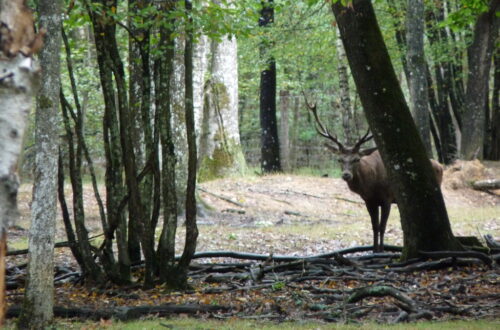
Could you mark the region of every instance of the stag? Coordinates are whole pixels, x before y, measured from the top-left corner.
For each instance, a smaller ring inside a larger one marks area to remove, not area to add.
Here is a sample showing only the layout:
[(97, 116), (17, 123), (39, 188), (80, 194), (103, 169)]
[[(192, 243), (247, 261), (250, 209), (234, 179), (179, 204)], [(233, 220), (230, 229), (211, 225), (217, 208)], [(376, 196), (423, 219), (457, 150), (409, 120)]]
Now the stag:
[[(309, 105), (306, 99), (306, 104), (314, 116), (316, 123), (315, 127), (319, 134), (333, 142), (335, 144), (326, 144), (327, 148), (338, 156), (338, 160), (342, 170), (342, 178), (347, 184), (350, 190), (358, 194), (364, 201), (371, 219), (373, 234), (373, 248), (374, 252), (382, 252), (384, 249), (384, 235), (392, 203), (395, 203), (394, 193), (388, 180), (385, 168), (377, 147), (362, 149), (362, 145), (373, 138), (369, 131), (356, 142), (353, 147), (344, 146), (336, 137), (332, 135), (319, 119), (315, 105)], [(438, 162), (431, 160), (433, 169), (439, 185), (442, 183), (443, 168)]]

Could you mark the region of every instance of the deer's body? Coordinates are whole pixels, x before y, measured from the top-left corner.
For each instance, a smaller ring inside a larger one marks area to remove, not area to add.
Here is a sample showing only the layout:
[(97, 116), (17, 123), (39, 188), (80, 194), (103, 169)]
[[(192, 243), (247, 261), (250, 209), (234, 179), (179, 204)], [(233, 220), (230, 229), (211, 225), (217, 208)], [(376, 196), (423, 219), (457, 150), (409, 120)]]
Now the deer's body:
[[(347, 184), (350, 190), (358, 194), (364, 201), (372, 222), (374, 252), (383, 251), (384, 237), (387, 222), (390, 212), (391, 204), (395, 202), (394, 194), (389, 182), (383, 162), (378, 151), (372, 149), (368, 155), (363, 156), (349, 153), (346, 149), (344, 154), (339, 153), (339, 160), (343, 169), (342, 178)], [(443, 172), (442, 166), (438, 162), (431, 160), (432, 166), (436, 176), (439, 186), (441, 184)], [(359, 161), (354, 158), (359, 157)]]
[[(391, 204), (395, 202), (394, 194), (387, 176), (386, 170), (377, 148), (361, 149), (361, 146), (366, 142), (372, 139), (373, 136), (369, 135), (369, 131), (362, 137), (351, 147), (345, 146), (323, 126), (317, 115), (316, 106), (310, 106), (306, 101), (307, 105), (313, 114), (316, 121), (316, 128), (319, 134), (335, 143), (326, 145), (329, 149), (338, 156), (338, 160), (342, 169), (342, 179), (347, 183), (350, 190), (358, 194), (364, 201), (371, 219), (373, 234), (373, 248), (375, 252), (383, 251), (384, 247), (384, 235), (388, 218), (390, 213)], [(443, 169), (438, 162), (431, 160), (432, 166), (435, 173), (438, 184), (442, 183)]]

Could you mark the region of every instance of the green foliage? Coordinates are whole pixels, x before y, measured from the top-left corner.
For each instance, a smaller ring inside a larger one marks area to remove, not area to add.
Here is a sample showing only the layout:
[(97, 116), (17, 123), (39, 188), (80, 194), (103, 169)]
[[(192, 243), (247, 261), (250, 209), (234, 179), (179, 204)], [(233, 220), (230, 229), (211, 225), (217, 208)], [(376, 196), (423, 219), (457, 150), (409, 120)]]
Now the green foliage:
[(471, 24), (473, 24), (477, 18), (477, 16), (484, 12), (488, 10), (488, 5), (489, 1), (485, 0), (460, 0), (458, 10), (451, 12), (445, 21), (441, 23), (441, 26), (449, 26), (455, 31), (468, 30)]

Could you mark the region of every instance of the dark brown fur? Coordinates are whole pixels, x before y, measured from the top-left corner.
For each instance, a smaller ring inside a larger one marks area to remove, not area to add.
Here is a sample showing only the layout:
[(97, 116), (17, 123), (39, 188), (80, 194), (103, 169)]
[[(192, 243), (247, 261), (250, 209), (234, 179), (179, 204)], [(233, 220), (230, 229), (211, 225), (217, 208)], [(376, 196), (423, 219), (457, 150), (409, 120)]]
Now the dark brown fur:
[[(371, 218), (373, 233), (373, 243), (375, 252), (383, 251), (384, 237), (387, 222), (390, 212), (391, 204), (395, 202), (394, 194), (389, 182), (384, 164), (378, 151), (374, 149), (357, 151), (346, 148), (341, 151), (331, 146), (330, 149), (338, 155), (343, 170), (342, 177), (347, 184), (350, 190), (358, 194), (364, 201)], [(432, 166), (439, 185), (441, 185), (443, 173), (443, 168), (438, 162), (431, 160)]]

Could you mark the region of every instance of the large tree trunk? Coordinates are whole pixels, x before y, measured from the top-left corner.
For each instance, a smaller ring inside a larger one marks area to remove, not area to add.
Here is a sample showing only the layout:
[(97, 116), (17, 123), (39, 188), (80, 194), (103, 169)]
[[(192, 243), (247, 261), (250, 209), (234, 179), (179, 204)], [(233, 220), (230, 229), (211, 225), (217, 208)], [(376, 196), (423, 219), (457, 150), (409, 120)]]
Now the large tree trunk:
[(19, 322), (20, 328), (41, 328), (49, 324), (53, 318), (54, 290), (53, 280), (54, 272), (54, 247), (57, 205), (58, 135), (58, 119), (61, 34), (61, 1), (42, 0), (38, 1), (39, 27), (47, 30), (45, 45), (40, 54), (40, 62), (43, 67), (40, 92), (37, 102), (35, 130), (35, 144), (36, 152), (34, 174), (34, 185), (31, 210), (32, 216), (29, 239), (29, 252), (28, 277), (24, 301), (24, 307)]
[[(261, 57), (266, 63), (266, 68), (261, 72), (260, 85), (260, 114), (261, 136), (261, 168), (263, 173), (281, 172), (279, 144), (277, 127), (276, 110), (276, 66), (275, 59), (268, 53), (269, 41), (265, 44), (261, 45)], [(274, 22), (274, 0), (268, 0), (262, 3), (261, 16), (259, 20), (259, 26), (264, 27)]]
[(245, 168), (245, 164), (240, 141), (238, 115), (238, 76), (237, 47), (236, 38), (223, 37), (221, 41), (212, 40), (211, 45), (212, 60), (210, 66), (210, 79), (206, 82), (204, 106), (201, 129), (199, 156), (199, 182), (222, 177), (231, 174), (241, 174)]
[(428, 155), (432, 157), (432, 150), (430, 136), (430, 127), (428, 105), (428, 94), (426, 69), (426, 65), (424, 51), (424, 4), (423, 0), (408, 0), (406, 37), (408, 74), (408, 82), (410, 93), (410, 108)]
[[(0, 81), (0, 327), (4, 326), (5, 316), (5, 260), (7, 232), (8, 226), (14, 223), (18, 216), (17, 203), (17, 193), (19, 184), (16, 173), (18, 161), (22, 150), (23, 140), (28, 115), (32, 106), (33, 97), (36, 95), (39, 70), (38, 64), (32, 60), (31, 55), (39, 50), (42, 45), (42, 34), (35, 35), (33, 28), (33, 18), (30, 10), (24, 5), (24, 1), (9, 1), (1, 0), (0, 5), (0, 23), (2, 27), (0, 34), (0, 39), (2, 43), (0, 50), (0, 70), (2, 74)], [(13, 31), (23, 31), (23, 35), (18, 35)]]
[(468, 73), (466, 93), (463, 114), (463, 124), (461, 153), (463, 158), (468, 160), (483, 157), (485, 117), (485, 111), (488, 89), (489, 74), (491, 62), (493, 47), (495, 39), (498, 34), (498, 23), (500, 19), (497, 15), (497, 11), (500, 6), (500, 0), (491, 0), (489, 4), (489, 8), (487, 12), (481, 14), (478, 18), (475, 25), (473, 41), (468, 50)]
[(430, 163), (416, 127), (410, 113), (394, 71), (370, 0), (354, 0), (351, 7), (345, 7), (338, 3), (333, 4), (332, 8), (337, 20), (352, 72), (365, 112), (393, 186), (400, 211), (404, 237), (403, 259), (415, 257), (422, 251), (448, 250), (461, 249), (461, 246), (452, 234), (443, 198)]

